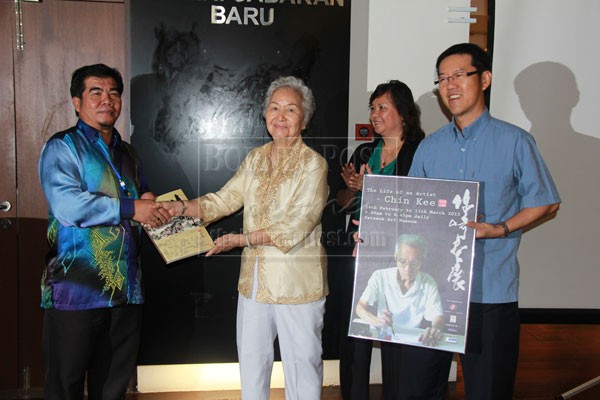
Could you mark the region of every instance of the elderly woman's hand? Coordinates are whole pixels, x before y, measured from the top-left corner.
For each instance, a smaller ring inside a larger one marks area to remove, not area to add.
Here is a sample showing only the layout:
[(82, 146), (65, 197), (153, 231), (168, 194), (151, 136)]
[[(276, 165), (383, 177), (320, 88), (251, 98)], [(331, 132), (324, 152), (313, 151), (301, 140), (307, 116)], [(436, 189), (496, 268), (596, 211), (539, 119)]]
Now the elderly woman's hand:
[(240, 234), (226, 234), (214, 240), (215, 245), (210, 251), (206, 253), (206, 256), (210, 256), (214, 254), (218, 254), (222, 252), (226, 252), (236, 247), (242, 247), (246, 245), (246, 240), (244, 235)]
[(175, 216), (179, 216), (182, 214), (183, 204), (179, 201), (161, 201), (156, 204), (170, 214), (169, 215), (173, 217)]

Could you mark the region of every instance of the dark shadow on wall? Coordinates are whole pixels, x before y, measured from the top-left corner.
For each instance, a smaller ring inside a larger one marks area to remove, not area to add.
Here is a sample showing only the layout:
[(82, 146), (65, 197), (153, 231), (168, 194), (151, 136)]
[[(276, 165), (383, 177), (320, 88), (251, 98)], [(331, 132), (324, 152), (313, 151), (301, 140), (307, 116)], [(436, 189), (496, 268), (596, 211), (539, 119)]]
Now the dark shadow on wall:
[(531, 123), (530, 133), (534, 136), (555, 179), (562, 196), (579, 193), (571, 201), (577, 202), (576, 208), (584, 207), (586, 211), (594, 212), (597, 208), (593, 199), (580, 194), (586, 192), (586, 186), (596, 181), (598, 174), (597, 158), (600, 153), (600, 139), (575, 131), (571, 123), (572, 112), (579, 101), (580, 94), (575, 76), (569, 68), (562, 64), (554, 62), (541, 62), (529, 66), (518, 74), (514, 82), (514, 87), (524, 114)]
[[(544, 132), (564, 132), (564, 139), (570, 141), (578, 141), (590, 136), (575, 131), (571, 124), (571, 113), (579, 101), (580, 95), (575, 75), (569, 68), (562, 64), (548, 61), (533, 64), (521, 71), (514, 80), (514, 87), (519, 99), (522, 110), (532, 125), (529, 133), (544, 135)], [(588, 143), (600, 143), (597, 138)]]
[[(598, 164), (597, 159), (600, 152), (600, 139), (575, 131), (571, 123), (572, 113), (581, 98), (576, 77), (568, 67), (556, 62), (547, 61), (533, 64), (521, 71), (514, 80), (514, 87), (524, 114), (531, 123), (530, 132), (536, 140), (557, 186), (563, 202), (559, 213), (564, 222), (559, 234), (569, 236), (584, 232), (594, 232), (597, 224), (597, 207), (596, 196), (590, 194), (590, 189), (596, 187), (598, 179)], [(597, 248), (597, 239), (580, 234), (578, 239), (569, 244), (572, 253)]]
[(421, 110), (421, 125), (426, 135), (429, 135), (448, 123), (452, 117), (450, 112), (442, 103), (438, 90), (431, 90), (433, 91), (426, 92), (419, 97), (416, 102), (419, 106)]

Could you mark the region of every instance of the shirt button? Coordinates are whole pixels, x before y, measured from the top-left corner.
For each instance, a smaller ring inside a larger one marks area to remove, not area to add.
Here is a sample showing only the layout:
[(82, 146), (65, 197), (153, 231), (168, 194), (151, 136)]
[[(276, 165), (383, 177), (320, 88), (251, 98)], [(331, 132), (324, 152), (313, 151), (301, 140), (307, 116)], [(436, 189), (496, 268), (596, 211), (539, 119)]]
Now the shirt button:
[(467, 150), (465, 148), (461, 148), (461, 151), (464, 152)]
[(459, 173), (463, 174), (461, 173), (463, 173), (463, 169), (459, 169)]

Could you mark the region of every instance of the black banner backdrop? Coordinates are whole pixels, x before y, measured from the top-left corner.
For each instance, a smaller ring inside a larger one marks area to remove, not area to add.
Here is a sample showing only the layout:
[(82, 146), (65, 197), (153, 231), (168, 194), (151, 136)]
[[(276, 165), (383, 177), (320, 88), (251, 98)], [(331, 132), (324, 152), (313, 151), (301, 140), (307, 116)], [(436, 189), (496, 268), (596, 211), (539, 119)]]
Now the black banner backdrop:
[[(350, 0), (131, 0), (131, 104), (132, 142), (144, 162), (145, 173), (154, 193), (159, 194), (180, 188), (191, 198), (217, 190), (232, 176), (248, 151), (271, 140), (262, 117), (263, 96), (269, 83), (279, 76), (294, 75), (303, 79), (315, 95), (317, 109), (312, 121), (303, 135), (305, 142), (328, 160), (330, 168), (328, 178), (332, 200), (339, 186), (341, 165), (346, 160), (350, 21)], [(177, 262), (167, 267), (145, 236), (142, 251), (142, 267), (145, 283), (146, 299), (139, 365), (223, 362), (236, 362), (235, 319), (240, 250), (208, 258), (202, 256)], [(337, 358), (341, 301), (337, 282), (344, 265), (341, 249), (345, 244), (343, 215), (337, 213), (331, 199), (323, 215), (323, 240), (329, 255), (329, 281), (331, 293), (328, 297), (324, 334), (324, 358)], [(209, 232), (213, 238), (228, 232), (242, 232), (242, 211), (209, 226)]]

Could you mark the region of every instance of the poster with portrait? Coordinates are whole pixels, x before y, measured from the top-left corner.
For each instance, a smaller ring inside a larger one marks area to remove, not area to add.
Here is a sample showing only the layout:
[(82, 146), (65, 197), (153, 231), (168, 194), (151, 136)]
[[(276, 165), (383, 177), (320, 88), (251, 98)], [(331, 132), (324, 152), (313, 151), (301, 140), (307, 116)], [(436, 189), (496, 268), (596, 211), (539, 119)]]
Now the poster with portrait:
[(362, 240), (357, 252), (352, 314), (349, 335), (360, 338), (399, 343), (461, 353), (465, 352), (475, 240), (475, 230), (467, 227), (467, 221), (475, 221), (478, 203), (479, 183), (474, 182), (375, 175), (368, 175), (364, 177), (359, 233)]

